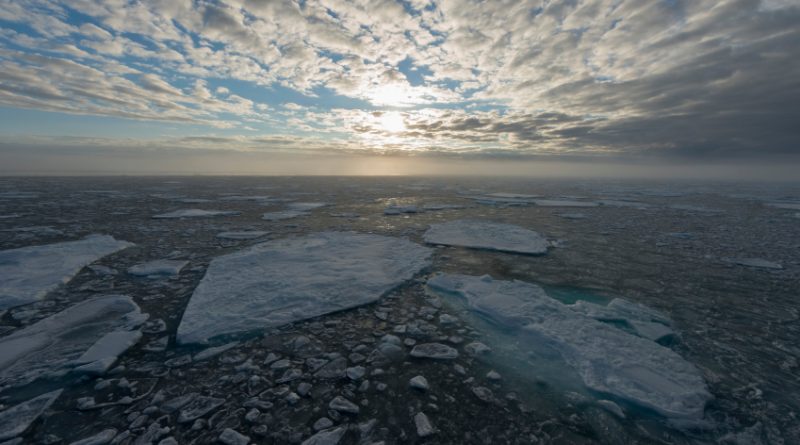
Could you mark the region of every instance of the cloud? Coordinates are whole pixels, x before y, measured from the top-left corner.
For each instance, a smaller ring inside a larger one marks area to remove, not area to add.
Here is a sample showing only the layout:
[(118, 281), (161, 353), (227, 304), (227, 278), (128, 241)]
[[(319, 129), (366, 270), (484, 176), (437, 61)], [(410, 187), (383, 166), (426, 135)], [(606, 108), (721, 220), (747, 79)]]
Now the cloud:
[[(252, 0), (186, 1), (148, 0), (137, 2), (27, 0), (0, 4), (0, 106), (180, 123), (261, 133), (270, 139), (290, 128), (302, 137), (329, 141), (328, 150), (349, 150), (474, 153), (583, 154), (690, 157), (775, 156), (800, 153), (800, 108), (800, 6), (793, 0), (657, 1), (579, 0), (480, 2), (474, 0), (408, 1), (335, 0), (272, 2)], [(369, 113), (385, 109), (402, 109), (404, 131), (387, 131)], [(277, 141), (296, 148), (292, 141), (278, 137)]]

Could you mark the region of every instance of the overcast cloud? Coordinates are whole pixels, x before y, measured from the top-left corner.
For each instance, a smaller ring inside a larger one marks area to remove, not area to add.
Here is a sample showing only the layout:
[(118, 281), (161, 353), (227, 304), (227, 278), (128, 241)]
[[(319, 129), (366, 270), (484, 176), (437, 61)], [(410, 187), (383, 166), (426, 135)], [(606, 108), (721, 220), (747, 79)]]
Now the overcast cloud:
[[(0, 104), (6, 124), (0, 126), (6, 151), (60, 137), (63, 131), (95, 147), (103, 144), (170, 149), (187, 154), (200, 147), (214, 150), (383, 154), (425, 154), (469, 156), (644, 157), (683, 159), (786, 158), (800, 153), (800, 0), (690, 0), (633, 1), (611, 0), (497, 1), (443, 0), (318, 1), (40, 0), (0, 0)], [(42, 116), (55, 124), (49, 130), (30, 123)], [(80, 130), (67, 126), (79, 116)], [(104, 122), (114, 122), (114, 130), (102, 129)], [(27, 110), (24, 117), (15, 117), (13, 110)], [(60, 144), (67, 151), (76, 144)]]

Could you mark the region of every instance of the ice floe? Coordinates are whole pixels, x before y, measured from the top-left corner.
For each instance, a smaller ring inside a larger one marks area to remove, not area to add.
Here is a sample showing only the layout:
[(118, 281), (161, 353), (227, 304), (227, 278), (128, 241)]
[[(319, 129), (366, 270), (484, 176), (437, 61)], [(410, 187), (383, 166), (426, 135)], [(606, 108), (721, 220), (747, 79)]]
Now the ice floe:
[(306, 212), (312, 210), (324, 207), (326, 207), (328, 204), (324, 202), (292, 202), (286, 206), (291, 210), (302, 211)]
[(135, 265), (127, 269), (128, 274), (155, 278), (168, 277), (177, 277), (182, 269), (188, 264), (188, 261), (182, 260), (159, 259), (145, 263)]
[(147, 318), (129, 296), (111, 295), (84, 301), (0, 339), (0, 387), (24, 385), (40, 378), (61, 376), (78, 367), (90, 365), (82, 370), (89, 372), (107, 369), (119, 355), (138, 340), (141, 334), (135, 328), (145, 322)]
[(547, 252), (548, 242), (543, 236), (536, 232), (514, 225), (486, 221), (472, 220), (455, 220), (444, 223), (433, 224), (423, 236), (426, 243), (455, 246), (528, 254), (543, 254)]
[(84, 239), (45, 245), (31, 246), (15, 249), (0, 251), (0, 309), (5, 309), (37, 301), (61, 284), (66, 283), (84, 267), (103, 257), (133, 245), (132, 243), (117, 240), (107, 235), (90, 235)]
[(564, 200), (547, 199), (543, 200), (538, 199), (533, 201), (533, 203), (538, 206), (547, 207), (597, 207), (599, 203), (590, 201)]
[(230, 231), (228, 232), (221, 232), (216, 235), (217, 238), (232, 240), (247, 240), (260, 238), (270, 233), (266, 231)]
[(0, 440), (7, 440), (18, 436), (24, 433), (30, 426), (60, 395), (63, 390), (59, 389), (51, 392), (45, 393), (0, 412)]
[(759, 258), (730, 258), (724, 260), (727, 262), (739, 265), (757, 268), (761, 268), (778, 270), (783, 269), (783, 266), (779, 263)]
[(384, 215), (392, 215), (409, 214), (418, 213), (419, 209), (414, 205), (391, 205), (384, 210)]
[(669, 417), (700, 418), (703, 414), (705, 404), (711, 397), (697, 368), (670, 349), (579, 313), (550, 297), (538, 286), (527, 282), (494, 280), (489, 277), (443, 274), (431, 278), (427, 284), (429, 290), (444, 297), (458, 299), (472, 312), (487, 320), (494, 326), (520, 337), (519, 345), (548, 346), (559, 354), (569, 366), (575, 370), (589, 389), (614, 396), (653, 410)]
[(348, 232), (323, 232), (302, 237), (282, 239), (258, 244), (242, 251), (216, 258), (210, 264), (205, 275), (195, 290), (185, 311), (178, 330), (177, 338), (180, 343), (202, 342), (219, 335), (274, 327), (376, 301), (385, 293), (409, 279), (429, 264), (430, 249), (404, 239)]
[(215, 210), (191, 209), (182, 209), (166, 213), (155, 215), (152, 218), (161, 219), (197, 218), (221, 216), (233, 216), (241, 214), (237, 211)]
[(277, 221), (291, 219), (302, 216), (306, 216), (310, 214), (304, 211), (296, 210), (286, 210), (282, 211), (268, 212), (262, 214), (262, 219), (270, 221)]
[(800, 210), (800, 202), (770, 202), (770, 203), (765, 204), (771, 207), (782, 209), (795, 210)]

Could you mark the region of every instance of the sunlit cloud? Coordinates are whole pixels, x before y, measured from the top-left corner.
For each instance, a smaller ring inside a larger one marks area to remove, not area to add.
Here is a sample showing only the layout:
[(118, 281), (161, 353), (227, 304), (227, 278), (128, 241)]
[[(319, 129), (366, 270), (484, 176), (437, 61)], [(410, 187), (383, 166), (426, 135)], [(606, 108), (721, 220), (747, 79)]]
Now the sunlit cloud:
[[(305, 145), (336, 151), (478, 154), (582, 155), (712, 157), (795, 154), (800, 141), (796, 123), (800, 120), (800, 6), (793, 0), (749, 0), (640, 2), (612, 0), (477, 2), (471, 0), (411, 1), (292, 1), (224, 0), (111, 2), (96, 0), (0, 0), (0, 107), (6, 111), (0, 129), (5, 135), (44, 132), (30, 123), (38, 117), (64, 123), (80, 115), (84, 137), (109, 137), (106, 125), (92, 119), (112, 119), (120, 141), (141, 137), (141, 122), (150, 123), (148, 136), (164, 142), (189, 137), (220, 138), (220, 147), (232, 150), (300, 150)], [(22, 117), (13, 110), (45, 114)], [(258, 145), (259, 137), (272, 143)]]

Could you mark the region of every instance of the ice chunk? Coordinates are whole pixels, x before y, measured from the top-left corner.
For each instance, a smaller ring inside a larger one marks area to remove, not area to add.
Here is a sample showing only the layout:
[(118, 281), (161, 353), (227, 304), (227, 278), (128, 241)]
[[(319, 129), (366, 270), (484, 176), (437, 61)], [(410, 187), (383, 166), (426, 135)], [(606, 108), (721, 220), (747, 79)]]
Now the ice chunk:
[(201, 217), (228, 216), (233, 216), (241, 214), (237, 211), (213, 210), (193, 209), (183, 209), (153, 216), (153, 218), (160, 219), (192, 218)]
[(768, 206), (781, 209), (796, 210), (800, 210), (800, 202), (771, 202), (766, 204), (768, 205)]
[(270, 233), (266, 231), (230, 231), (228, 232), (222, 232), (216, 235), (217, 238), (232, 240), (248, 240), (262, 237)]
[(434, 277), (428, 281), (428, 289), (448, 298), (460, 298), (468, 308), (501, 329), (512, 332), (521, 338), (519, 345), (545, 344), (559, 353), (566, 363), (577, 371), (585, 385), (592, 390), (625, 399), (670, 417), (700, 418), (710, 395), (698, 370), (670, 349), (578, 313), (549, 296), (539, 286), (521, 281), (502, 281), (473, 276), (445, 274)]
[(210, 264), (204, 277), (193, 293), (178, 330), (177, 338), (180, 343), (202, 342), (217, 335), (268, 328), (345, 309), (375, 301), (385, 293), (409, 279), (429, 264), (430, 250), (404, 239), (348, 232), (324, 232), (301, 237), (276, 240), (258, 244), (242, 251), (216, 258)]
[(538, 233), (518, 226), (487, 221), (467, 220), (457, 220), (444, 223), (431, 225), (429, 229), (424, 235), (424, 239), (427, 243), (457, 246), (527, 254), (543, 254), (547, 252), (548, 243), (546, 239)]
[(54, 391), (43, 394), (0, 412), (0, 440), (6, 440), (20, 435), (26, 431), (30, 426), (60, 395), (63, 390), (59, 389)]
[(670, 320), (663, 314), (650, 308), (619, 298), (614, 298), (607, 306), (603, 306), (585, 301), (579, 301), (567, 307), (588, 317), (604, 322), (621, 323), (637, 335), (655, 341), (664, 341), (675, 335), (670, 326)]
[(85, 266), (105, 256), (133, 245), (132, 243), (117, 240), (107, 235), (92, 235), (80, 240), (0, 251), (0, 310), (30, 303), (42, 298), (60, 284), (67, 282)]
[(129, 274), (138, 276), (155, 277), (177, 277), (182, 269), (188, 264), (188, 261), (178, 260), (160, 259), (141, 264), (134, 265), (127, 270)]
[(0, 339), (0, 386), (15, 386), (29, 383), (39, 378), (63, 375), (76, 366), (99, 362), (99, 367), (93, 366), (88, 368), (99, 369), (106, 365), (139, 339), (139, 331), (129, 332), (146, 321), (147, 315), (141, 313), (139, 308), (129, 296), (113, 295), (84, 301)]

